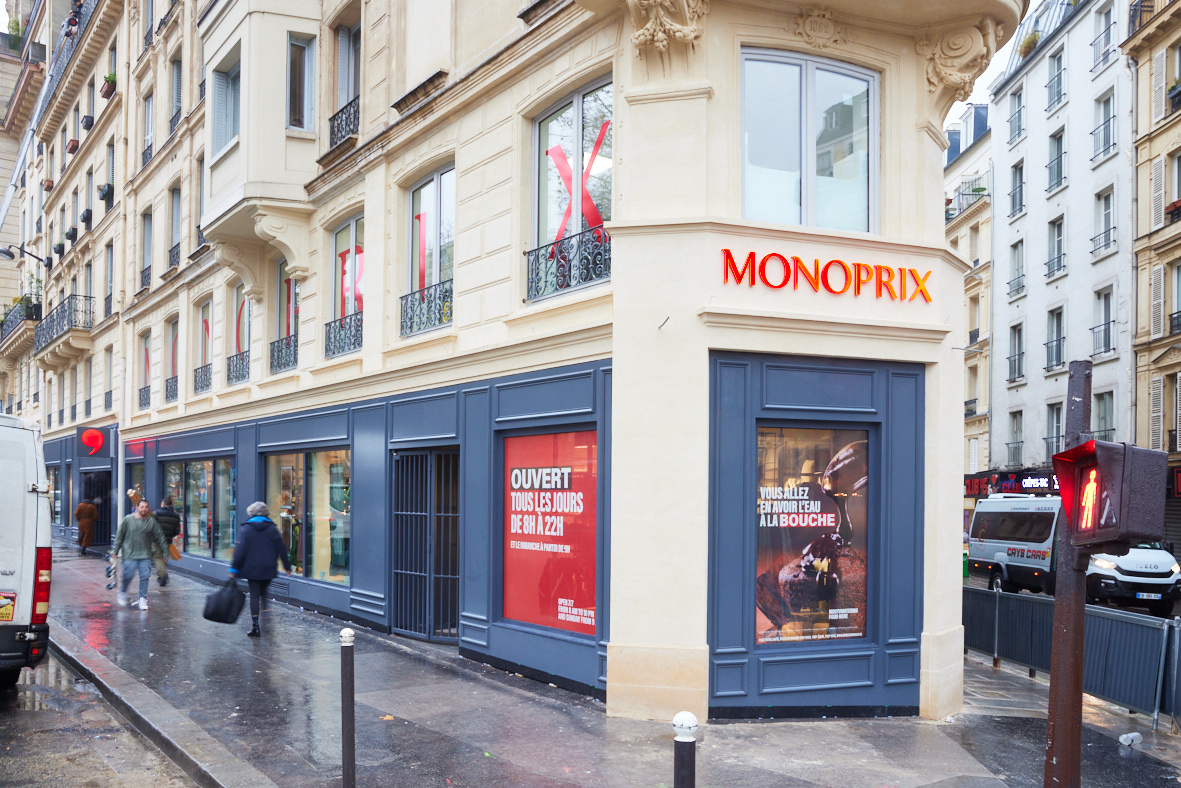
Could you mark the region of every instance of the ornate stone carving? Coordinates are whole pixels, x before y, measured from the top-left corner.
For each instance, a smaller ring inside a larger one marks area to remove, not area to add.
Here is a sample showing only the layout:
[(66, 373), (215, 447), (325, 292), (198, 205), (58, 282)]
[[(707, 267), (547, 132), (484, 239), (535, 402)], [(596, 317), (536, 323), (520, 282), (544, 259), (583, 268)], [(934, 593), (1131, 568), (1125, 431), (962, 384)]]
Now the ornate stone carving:
[(225, 243), (213, 243), (213, 249), (218, 263), (229, 268), (241, 278), (243, 284), (245, 296), (260, 306), (263, 298), (263, 289), (261, 279), (256, 270), (258, 255), (239, 246)]
[[(794, 33), (810, 46), (820, 49), (824, 49), (830, 46), (844, 43), (849, 40), (848, 28), (835, 22), (831, 10), (822, 6), (804, 8), (796, 17)], [(790, 33), (792, 27), (789, 23), (788, 29)]]
[(930, 94), (940, 94), (936, 100), (942, 116), (955, 100), (966, 100), (970, 95), (974, 82), (986, 68), (997, 48), (998, 39), (1003, 36), (1003, 28), (990, 17), (984, 17), (978, 25), (954, 28), (946, 31), (934, 42), (925, 37), (916, 44), (916, 51), (926, 58), (926, 73)]
[(274, 210), (254, 214), (254, 233), (261, 239), (279, 249), (287, 262), (288, 272), (293, 278), (302, 281), (311, 273), (308, 267), (308, 231), (305, 219)]
[(709, 11), (709, 0), (628, 0), (635, 28), (631, 40), (641, 58), (646, 47), (654, 46), (663, 58), (672, 39), (687, 44), (692, 48), (703, 33), (702, 21)]

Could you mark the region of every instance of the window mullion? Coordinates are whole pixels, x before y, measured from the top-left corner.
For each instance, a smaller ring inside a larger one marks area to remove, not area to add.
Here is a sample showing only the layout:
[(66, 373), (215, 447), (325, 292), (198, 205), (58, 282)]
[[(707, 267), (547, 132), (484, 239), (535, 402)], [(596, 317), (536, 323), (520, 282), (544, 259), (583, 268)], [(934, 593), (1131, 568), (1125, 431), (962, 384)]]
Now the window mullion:
[(815, 64), (806, 60), (802, 74), (802, 83), (801, 87), (803, 114), (801, 125), (801, 173), (802, 177), (801, 212), (802, 225), (811, 227), (816, 225), (816, 183), (815, 162), (816, 158), (815, 141), (816, 130), (813, 125), (815, 116)]
[(574, 148), (572, 154), (571, 171), (571, 218), (572, 234), (576, 235), (581, 232), (582, 218), (581, 193), (581, 174), (583, 170), (583, 160), (584, 156), (583, 143), (583, 92), (576, 92), (572, 100), (573, 104), (574, 130)]

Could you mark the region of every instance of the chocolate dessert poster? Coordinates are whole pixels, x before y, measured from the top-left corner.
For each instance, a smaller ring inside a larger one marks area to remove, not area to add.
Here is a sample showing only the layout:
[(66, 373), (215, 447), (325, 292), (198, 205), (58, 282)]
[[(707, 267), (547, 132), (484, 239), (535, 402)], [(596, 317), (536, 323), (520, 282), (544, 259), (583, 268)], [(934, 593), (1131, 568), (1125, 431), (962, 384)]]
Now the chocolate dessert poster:
[(846, 430), (760, 427), (758, 434), (756, 638), (757, 644), (862, 637), (866, 636), (866, 561), (868, 494), (868, 436), (865, 430)]

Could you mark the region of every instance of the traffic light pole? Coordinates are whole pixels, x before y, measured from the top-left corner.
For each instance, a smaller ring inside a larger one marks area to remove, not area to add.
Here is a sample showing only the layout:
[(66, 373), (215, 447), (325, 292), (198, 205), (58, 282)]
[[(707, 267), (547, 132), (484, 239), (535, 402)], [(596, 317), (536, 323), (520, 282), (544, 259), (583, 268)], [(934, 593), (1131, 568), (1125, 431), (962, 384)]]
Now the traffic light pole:
[[(1056, 532), (1057, 569), (1056, 574), (1046, 752), (1043, 788), (1080, 788), (1084, 638), (1087, 554), (1071, 544), (1069, 528), (1062, 522)], [(1084, 434), (1090, 432), (1092, 363), (1088, 361), (1070, 361), (1067, 403), (1064, 430), (1064, 448), (1071, 448), (1082, 443)]]

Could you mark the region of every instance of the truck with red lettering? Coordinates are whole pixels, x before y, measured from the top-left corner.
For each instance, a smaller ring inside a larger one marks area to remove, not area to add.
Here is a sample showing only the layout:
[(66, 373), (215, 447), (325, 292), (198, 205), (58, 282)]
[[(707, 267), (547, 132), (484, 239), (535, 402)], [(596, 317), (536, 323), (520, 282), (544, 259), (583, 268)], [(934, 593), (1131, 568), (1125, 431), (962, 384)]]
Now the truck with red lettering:
[[(1057, 560), (1055, 537), (1058, 528), (1066, 526), (1060, 498), (1006, 493), (1000, 493), (978, 500), (969, 532), (969, 570), (971, 574), (988, 578), (990, 588), (1014, 593), (1022, 590), (1053, 595)], [(1090, 557), (1086, 579), (1088, 603), (1108, 602), (1123, 607), (1146, 607), (1151, 614), (1166, 617), (1171, 615), (1175, 601), (1181, 598), (1181, 566), (1166, 546), (1156, 542), (1143, 542), (1132, 546), (1127, 555), (1094, 554)]]

